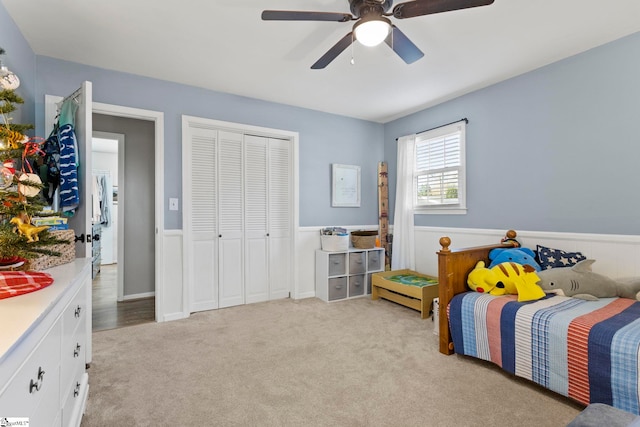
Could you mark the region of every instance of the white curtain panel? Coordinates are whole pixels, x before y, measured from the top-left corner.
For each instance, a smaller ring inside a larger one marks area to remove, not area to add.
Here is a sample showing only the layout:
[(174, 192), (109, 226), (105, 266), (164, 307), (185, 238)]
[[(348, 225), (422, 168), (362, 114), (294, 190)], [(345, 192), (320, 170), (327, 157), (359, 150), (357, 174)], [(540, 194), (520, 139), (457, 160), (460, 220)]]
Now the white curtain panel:
[(396, 190), (396, 196), (394, 214), (392, 257), (391, 266), (392, 270), (407, 269), (415, 270), (414, 214), (413, 205), (413, 183), (415, 148), (415, 144), (416, 134), (398, 138)]

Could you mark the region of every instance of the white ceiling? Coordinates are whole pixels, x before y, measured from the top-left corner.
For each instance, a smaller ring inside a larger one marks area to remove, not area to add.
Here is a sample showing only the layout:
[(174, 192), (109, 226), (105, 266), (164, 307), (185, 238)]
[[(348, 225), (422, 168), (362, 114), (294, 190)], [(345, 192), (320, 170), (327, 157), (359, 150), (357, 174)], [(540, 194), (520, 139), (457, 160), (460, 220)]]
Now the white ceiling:
[[(1, 0), (21, 30), (35, 53), (98, 67), (162, 79), (214, 90), (379, 122), (383, 123), (628, 35), (640, 30), (640, 0), (496, 0), (494, 5), (402, 20), (391, 19), (426, 55), (413, 65), (407, 65), (385, 44), (370, 49), (355, 43), (353, 49), (347, 49), (324, 70), (311, 70), (310, 66), (351, 29), (353, 23), (261, 21), (262, 9), (349, 12), (348, 0), (48, 0)], [(352, 51), (356, 64), (350, 65)]]

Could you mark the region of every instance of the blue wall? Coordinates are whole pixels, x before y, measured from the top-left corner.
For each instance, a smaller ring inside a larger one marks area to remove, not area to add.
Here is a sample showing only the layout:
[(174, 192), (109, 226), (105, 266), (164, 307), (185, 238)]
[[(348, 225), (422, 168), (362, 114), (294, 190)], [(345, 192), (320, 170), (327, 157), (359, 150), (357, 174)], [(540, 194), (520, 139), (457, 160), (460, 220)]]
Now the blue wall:
[(389, 162), (390, 200), (395, 199), (396, 138), (463, 118), (468, 117), (466, 150), (467, 170), (467, 215), (416, 215), (415, 225), (472, 228), (509, 229), (616, 234), (640, 234), (640, 199), (637, 195), (640, 187), (640, 131), (638, 127), (640, 108), (640, 32), (627, 37), (389, 123), (385, 125), (385, 159)]
[(35, 72), (35, 55), (26, 40), (13, 21), (2, 4), (0, 4), (0, 45), (5, 51), (5, 55), (0, 56), (3, 65), (7, 66), (9, 70), (17, 74), (20, 79), (21, 85), (15, 92), (26, 101), (11, 115), (14, 123), (29, 124), (35, 124), (34, 86)]
[[(181, 212), (168, 211), (168, 197), (181, 197), (181, 114), (299, 132), (300, 138), (299, 150), (300, 226), (345, 225), (362, 225), (377, 224), (377, 162), (383, 160), (383, 125), (371, 122), (202, 89), (195, 87), (92, 67), (37, 55), (36, 110), (37, 131), (44, 134), (44, 94), (65, 96), (86, 80), (93, 82), (93, 101), (164, 112), (165, 120), (165, 229), (182, 229)], [(360, 208), (331, 208), (331, 163), (359, 165), (362, 169), (362, 202)]]
[[(376, 164), (383, 159), (389, 163), (390, 201), (394, 201), (396, 150), (395, 138), (465, 117), (470, 118), (467, 130), (467, 165), (468, 215), (417, 215), (415, 224), (429, 226), (626, 234), (640, 234), (640, 198), (635, 196), (640, 184), (640, 134), (635, 123), (640, 110), (640, 32), (625, 38), (383, 125), (305, 109), (251, 99), (143, 77), (96, 68), (35, 55), (0, 3), (0, 45), (6, 49), (5, 62), (23, 80), (19, 92), (27, 100), (16, 121), (37, 124), (37, 135), (44, 135), (44, 94), (65, 95), (74, 90), (85, 80), (93, 81), (94, 101), (165, 112), (165, 197), (181, 197), (181, 114), (300, 132), (300, 226), (377, 224)], [(362, 208), (330, 208), (331, 162), (362, 166)], [(181, 213), (165, 209), (165, 229), (182, 228)]]

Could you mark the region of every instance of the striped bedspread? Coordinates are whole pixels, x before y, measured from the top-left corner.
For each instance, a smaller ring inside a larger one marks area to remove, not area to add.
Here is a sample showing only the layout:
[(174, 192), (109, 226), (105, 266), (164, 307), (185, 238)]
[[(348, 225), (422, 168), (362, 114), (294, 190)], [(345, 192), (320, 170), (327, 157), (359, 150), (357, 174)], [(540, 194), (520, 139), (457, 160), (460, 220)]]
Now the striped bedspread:
[(539, 301), (523, 303), (516, 302), (516, 296), (496, 297), (480, 293), (471, 292), (456, 295), (450, 303), (448, 311), (455, 352), (493, 362), (508, 372), (533, 381), (549, 389), (582, 403), (603, 403), (640, 415), (639, 391), (640, 302), (621, 298), (607, 298), (596, 301), (585, 301), (573, 298), (550, 295)]

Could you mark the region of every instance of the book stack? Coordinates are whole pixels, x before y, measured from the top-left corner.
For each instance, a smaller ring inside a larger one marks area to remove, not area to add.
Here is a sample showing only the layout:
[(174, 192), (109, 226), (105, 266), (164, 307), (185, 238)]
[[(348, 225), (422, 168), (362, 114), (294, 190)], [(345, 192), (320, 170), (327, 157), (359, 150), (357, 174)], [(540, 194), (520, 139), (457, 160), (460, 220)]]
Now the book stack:
[(37, 217), (33, 216), (31, 221), (33, 226), (48, 226), (50, 231), (63, 230), (67, 230), (69, 229), (67, 221), (67, 218), (56, 216)]

